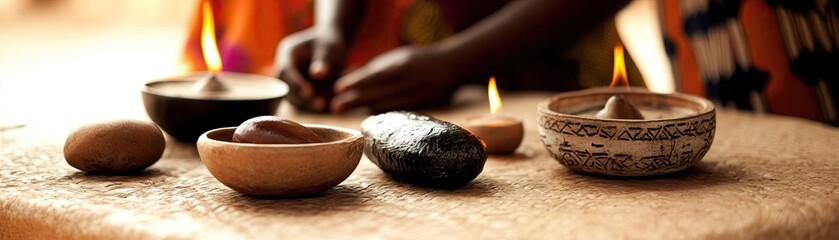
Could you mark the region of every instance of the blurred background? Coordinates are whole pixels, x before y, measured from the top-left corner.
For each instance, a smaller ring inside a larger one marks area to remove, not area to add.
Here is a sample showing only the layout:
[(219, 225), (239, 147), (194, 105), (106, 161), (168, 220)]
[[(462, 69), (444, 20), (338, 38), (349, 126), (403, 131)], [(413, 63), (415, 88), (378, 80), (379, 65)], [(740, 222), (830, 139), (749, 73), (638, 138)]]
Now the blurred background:
[[(50, 121), (57, 120), (81, 124), (92, 119), (111, 117), (122, 113), (127, 118), (145, 118), (139, 95), (139, 89), (144, 82), (182, 72), (180, 60), (192, 16), (199, 0), (126, 0), (112, 1), (90, 0), (0, 0), (0, 126), (10, 126), (22, 123), (48, 126)], [(638, 0), (623, 11), (618, 17), (618, 27), (629, 52), (635, 57), (646, 79), (654, 80), (647, 86), (656, 91), (665, 92), (673, 91), (672, 80), (661, 43), (654, 0)], [(134, 107), (138, 111), (124, 111)]]
[[(146, 81), (174, 74), (179, 71), (178, 60), (184, 44), (188, 20), (198, 1), (140, 0), (102, 1), (97, 0), (0, 0), (0, 127), (23, 123), (49, 125), (51, 121), (82, 122), (89, 118), (103, 117), (107, 115), (124, 114), (126, 118), (145, 118), (139, 92), (140, 87)], [(124, 111), (134, 107), (139, 111)]]

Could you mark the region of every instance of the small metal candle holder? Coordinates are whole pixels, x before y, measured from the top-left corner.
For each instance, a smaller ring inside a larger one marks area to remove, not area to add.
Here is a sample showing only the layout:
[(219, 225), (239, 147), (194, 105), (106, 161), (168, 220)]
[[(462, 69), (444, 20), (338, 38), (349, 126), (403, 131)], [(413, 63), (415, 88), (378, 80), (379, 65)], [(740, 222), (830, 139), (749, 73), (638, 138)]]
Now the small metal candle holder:
[[(677, 172), (692, 166), (703, 158), (713, 143), (716, 124), (715, 106), (707, 99), (684, 94), (663, 94), (655, 93), (639, 88), (597, 88), (570, 92), (555, 95), (541, 102), (538, 107), (538, 130), (543, 143), (554, 158), (561, 164), (575, 171), (601, 175), (618, 176), (651, 176)], [(595, 117), (596, 113), (603, 108), (606, 102), (610, 97), (618, 94), (641, 111), (645, 118), (640, 120), (620, 119), (600, 119)]]

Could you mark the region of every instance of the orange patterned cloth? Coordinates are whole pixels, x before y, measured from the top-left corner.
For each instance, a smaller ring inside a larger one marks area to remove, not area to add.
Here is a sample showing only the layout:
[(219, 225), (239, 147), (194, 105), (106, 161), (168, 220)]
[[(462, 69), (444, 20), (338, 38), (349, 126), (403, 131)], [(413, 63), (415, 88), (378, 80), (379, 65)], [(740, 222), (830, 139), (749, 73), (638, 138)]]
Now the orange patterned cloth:
[[(305, 0), (285, 0), (281, 1), (267, 0), (229, 1), (211, 0), (214, 12), (217, 41), (222, 60), (224, 71), (256, 73), (266, 75), (272, 75), (275, 49), (280, 39), (288, 35), (301, 30), (313, 24), (312, 7), (311, 1)], [(195, 13), (191, 25), (183, 60), (190, 70), (206, 70), (200, 44), (201, 16), (201, 4), (196, 4)]]
[(692, 94), (708, 96), (721, 104), (739, 108), (793, 116), (839, 125), (839, 80), (836, 69), (839, 64), (839, 31), (839, 7), (835, 1), (801, 0), (715, 0), (705, 1), (683, 0), (661, 1), (665, 34), (665, 42), (675, 66), (678, 90)]
[[(468, 27), (503, 7), (510, 0), (465, 0), (453, 1), (431, 0), (389, 0), (385, 1), (371, 1), (367, 4), (362, 21), (345, 61), (344, 73), (354, 70), (378, 55), (401, 45), (412, 44), (424, 45), (436, 42)], [(218, 44), (222, 58), (224, 71), (245, 72), (275, 76), (274, 59), (277, 45), (282, 38), (313, 25), (313, 0), (211, 0), (213, 7)], [(532, 89), (560, 91), (608, 85), (612, 74), (612, 48), (619, 39), (612, 19), (590, 30), (577, 45), (568, 49), (549, 49), (506, 63), (495, 72), (500, 87), (510, 89)], [(201, 11), (197, 5), (183, 58), (189, 70), (206, 70), (200, 46)], [(643, 86), (643, 81), (630, 56), (627, 56), (627, 68), (631, 85)], [(485, 78), (475, 82), (486, 82)]]
[[(225, 71), (256, 73), (266, 75), (274, 75), (274, 58), (277, 45), (282, 38), (313, 25), (313, 2), (309, 0), (252, 0), (244, 1), (222, 0), (212, 0), (218, 44)], [(374, 57), (398, 46), (405, 44), (399, 32), (403, 17), (413, 0), (395, 0), (391, 1), (380, 1), (375, 4), (368, 4), (367, 14), (357, 34), (355, 43), (347, 57), (347, 71), (357, 68)], [(200, 41), (201, 19), (200, 6), (197, 6), (184, 56), (185, 63), (193, 70), (205, 70), (206, 68), (201, 50)]]

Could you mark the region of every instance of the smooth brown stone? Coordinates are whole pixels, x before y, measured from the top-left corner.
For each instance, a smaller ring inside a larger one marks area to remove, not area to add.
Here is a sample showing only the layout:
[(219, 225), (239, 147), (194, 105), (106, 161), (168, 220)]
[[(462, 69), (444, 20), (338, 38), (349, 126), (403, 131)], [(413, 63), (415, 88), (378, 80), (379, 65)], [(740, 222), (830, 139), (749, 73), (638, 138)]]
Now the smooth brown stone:
[(163, 134), (157, 126), (150, 122), (134, 120), (113, 120), (88, 124), (77, 128), (69, 134), (64, 144), (63, 155), (68, 164), (75, 168), (91, 174), (100, 174), (113, 175), (138, 173), (157, 162), (161, 157), (166, 146)]
[(232, 141), (243, 143), (272, 144), (291, 144), (314, 143), (322, 142), (321, 138), (311, 130), (302, 125), (293, 121), (275, 116), (260, 116), (248, 120), (239, 125), (232, 137)]

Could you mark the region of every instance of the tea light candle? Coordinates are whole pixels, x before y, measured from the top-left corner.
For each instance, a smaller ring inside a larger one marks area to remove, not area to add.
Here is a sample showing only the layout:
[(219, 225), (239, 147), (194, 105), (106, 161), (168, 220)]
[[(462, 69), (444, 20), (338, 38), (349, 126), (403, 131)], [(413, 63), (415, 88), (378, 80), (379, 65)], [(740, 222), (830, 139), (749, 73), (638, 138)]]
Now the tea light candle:
[(478, 136), (484, 143), (489, 154), (493, 154), (502, 155), (511, 154), (517, 149), (521, 142), (523, 137), (523, 128), (522, 121), (517, 118), (506, 116), (492, 116), (479, 116), (468, 119), (464, 127), (471, 132)]
[(202, 4), (202, 12), (203, 16), (202, 20), (201, 43), (203, 56), (209, 72), (208, 76), (203, 78), (195, 83), (193, 87), (193, 91), (198, 92), (215, 92), (226, 91), (227, 88), (218, 78), (216, 74), (222, 70), (222, 63), (216, 40), (214, 20), (214, 17), (211, 5), (209, 1), (204, 1)]
[(489, 154), (504, 155), (511, 154), (517, 149), (521, 142), (523, 137), (523, 125), (521, 119), (513, 117), (498, 114), (501, 108), (501, 100), (497, 90), (494, 78), (491, 77), (488, 88), (489, 101), (491, 110), (491, 115), (477, 116), (466, 119), (465, 128), (480, 138), (484, 143)]
[(180, 141), (195, 143), (201, 134), (211, 129), (237, 125), (253, 117), (267, 115), (275, 115), (282, 99), (289, 91), (287, 84), (278, 79), (270, 77), (243, 73), (224, 72), (222, 60), (217, 48), (210, 1), (202, 1), (203, 21), (201, 33), (201, 46), (207, 71), (159, 79), (146, 83), (141, 90), (144, 107), (150, 118), (167, 133)]

